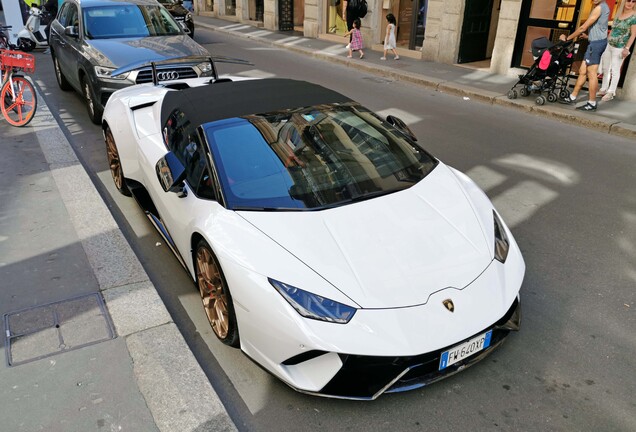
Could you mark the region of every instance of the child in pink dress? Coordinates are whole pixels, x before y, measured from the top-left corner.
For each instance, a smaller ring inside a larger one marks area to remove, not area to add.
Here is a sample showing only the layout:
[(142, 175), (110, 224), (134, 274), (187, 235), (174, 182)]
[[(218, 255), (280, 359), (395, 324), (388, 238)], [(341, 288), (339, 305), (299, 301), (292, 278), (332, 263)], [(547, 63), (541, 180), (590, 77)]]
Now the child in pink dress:
[(349, 51), (348, 58), (352, 58), (353, 51), (359, 51), (360, 55), (360, 59), (364, 58), (363, 46), (363, 42), (362, 35), (360, 30), (361, 22), (359, 18), (354, 20), (352, 29), (343, 36), (347, 37), (351, 34), (351, 41), (349, 45)]

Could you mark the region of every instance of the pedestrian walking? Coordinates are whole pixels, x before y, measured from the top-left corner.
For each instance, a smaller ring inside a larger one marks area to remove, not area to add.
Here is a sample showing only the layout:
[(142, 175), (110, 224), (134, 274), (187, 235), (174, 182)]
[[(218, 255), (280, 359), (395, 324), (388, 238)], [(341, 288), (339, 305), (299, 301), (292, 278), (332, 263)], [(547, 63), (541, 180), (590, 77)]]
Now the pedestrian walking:
[(384, 41), (384, 53), (382, 58), (381, 56), (381, 60), (386, 60), (387, 51), (391, 50), (393, 52), (395, 61), (400, 59), (400, 58), (396, 50), (396, 38), (395, 34), (396, 24), (396, 18), (392, 13), (388, 13), (386, 17), (388, 24), (386, 29), (386, 33)]
[[(601, 57), (607, 45), (608, 24), (610, 11), (608, 6), (604, 0), (592, 0), (594, 6), (587, 19), (582, 26), (568, 36), (567, 38), (563, 35), (559, 36), (561, 40), (574, 40), (579, 37), (588, 39), (589, 43), (579, 70), (578, 77), (574, 88), (571, 94), (568, 98), (560, 99), (560, 103), (572, 104), (576, 101), (579, 92), (586, 81), (588, 81), (589, 97), (587, 103), (576, 108), (577, 110), (590, 111), (595, 111), (597, 107), (596, 102), (596, 95), (598, 88), (598, 68)], [(583, 34), (587, 31), (587, 35)]]
[(614, 98), (620, 78), (621, 70), (624, 59), (630, 55), (630, 49), (633, 45), (636, 38), (636, 0), (625, 0), (622, 13), (617, 17), (614, 18), (611, 32), (608, 38), (608, 46), (603, 54), (601, 64), (602, 64), (603, 78), (600, 91), (598, 92), (598, 96), (602, 96), (602, 101), (609, 101)]
[[(350, 32), (354, 29), (353, 25), (355, 20), (361, 18), (360, 14), (361, 12), (361, 4), (362, 0), (345, 0), (342, 2), (343, 6), (343, 18), (346, 22), (347, 26), (347, 31)], [(349, 35), (349, 43), (346, 48), (350, 48), (350, 44), (352, 36), (352, 32)]]
[(352, 58), (353, 51), (359, 51), (360, 55), (359, 56), (360, 60), (364, 58), (362, 33), (360, 29), (361, 25), (361, 20), (358, 18), (353, 21), (353, 28), (345, 34), (345, 37), (350, 36), (349, 53), (347, 57)]

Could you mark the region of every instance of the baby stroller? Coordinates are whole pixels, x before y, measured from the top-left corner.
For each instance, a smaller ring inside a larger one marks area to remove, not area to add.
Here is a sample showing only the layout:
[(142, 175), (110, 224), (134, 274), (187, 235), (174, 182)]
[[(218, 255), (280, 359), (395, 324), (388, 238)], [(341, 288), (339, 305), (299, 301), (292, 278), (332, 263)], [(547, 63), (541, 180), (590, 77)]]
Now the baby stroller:
[[(520, 95), (525, 97), (533, 94), (537, 95), (535, 101), (536, 105), (544, 105), (546, 101), (556, 102), (558, 98), (566, 99), (570, 95), (567, 85), (571, 66), (573, 62), (573, 41), (561, 41), (555, 44), (543, 37), (532, 41), (531, 48), (535, 61), (527, 73), (519, 76), (519, 80), (508, 93), (508, 99), (515, 99)], [(520, 86), (520, 90), (515, 89)]]

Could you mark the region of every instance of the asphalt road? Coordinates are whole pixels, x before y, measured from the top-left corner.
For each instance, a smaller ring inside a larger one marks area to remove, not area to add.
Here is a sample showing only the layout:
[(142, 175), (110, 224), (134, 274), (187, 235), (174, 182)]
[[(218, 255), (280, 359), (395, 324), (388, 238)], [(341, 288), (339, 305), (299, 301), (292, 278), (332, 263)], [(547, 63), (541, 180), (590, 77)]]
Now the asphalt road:
[(355, 402), (326, 399), (299, 394), (261, 370), (244, 355), (217, 342), (206, 321), (194, 286), (133, 201), (118, 194), (111, 181), (100, 129), (89, 122), (80, 95), (58, 89), (47, 54), (38, 54), (37, 83), (73, 146), (160, 293), (174, 319), (230, 413), (240, 431), (286, 431), (311, 430), (346, 431), (369, 430), (534, 431), (636, 431), (636, 337), (636, 169), (636, 146), (634, 142), (497, 106), (492, 106), (369, 75), (358, 71), (199, 28), (195, 39), (215, 54), (249, 59), (255, 66), (219, 65), (220, 72), (264, 77), (277, 76), (312, 81), (346, 94), (378, 113), (399, 115), (410, 125), (424, 147), (449, 164), (469, 174), (483, 187), (511, 227), (526, 259), (527, 271), (522, 291), (523, 320), (521, 333), (513, 334), (501, 348), (483, 362), (451, 378), (416, 391), (384, 396), (373, 402)]

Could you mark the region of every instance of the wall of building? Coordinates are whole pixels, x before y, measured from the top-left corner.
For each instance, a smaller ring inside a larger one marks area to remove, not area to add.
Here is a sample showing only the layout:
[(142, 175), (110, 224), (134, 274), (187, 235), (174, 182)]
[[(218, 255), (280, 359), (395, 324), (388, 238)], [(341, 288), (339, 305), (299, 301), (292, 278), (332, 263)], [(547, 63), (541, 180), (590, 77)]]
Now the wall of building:
[(422, 51), (422, 56), (423, 60), (452, 64), (456, 62), (458, 56), (461, 28), (463, 20), (464, 8), (464, 0), (429, 0), (428, 7), (428, 13), (426, 23), (426, 31), (425, 40)]
[(278, 0), (264, 0), (264, 19), (263, 23), (265, 29), (272, 30), (278, 30)]
[[(324, 15), (318, 8), (323, 7), (324, 2), (320, 0), (304, 0), (305, 8), (303, 26), (303, 33), (305, 37), (317, 38), (320, 32), (319, 29), (319, 22), (322, 23), (322, 19)], [(319, 17), (321, 18), (319, 21)]]
[(512, 62), (514, 46), (518, 27), (518, 23), (521, 11), (521, 0), (502, 0), (500, 10), (496, 37), (491, 59), (490, 71), (494, 73), (505, 75), (515, 73), (510, 66)]

